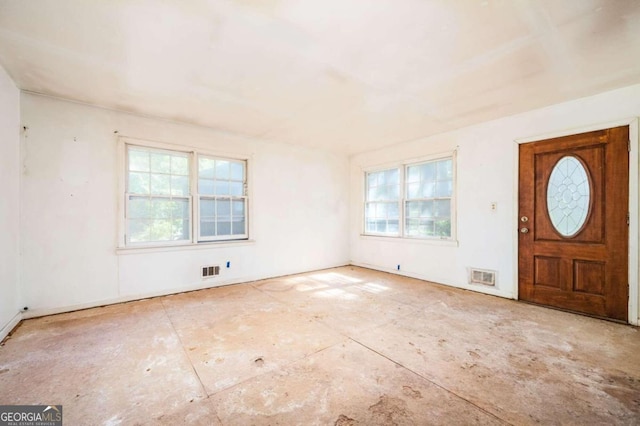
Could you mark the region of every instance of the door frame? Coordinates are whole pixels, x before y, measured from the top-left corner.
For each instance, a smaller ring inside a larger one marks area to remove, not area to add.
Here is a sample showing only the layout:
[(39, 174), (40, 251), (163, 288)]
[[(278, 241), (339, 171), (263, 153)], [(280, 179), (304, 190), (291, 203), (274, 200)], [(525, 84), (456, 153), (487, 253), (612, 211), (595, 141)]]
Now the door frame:
[(546, 133), (528, 137), (514, 139), (514, 190), (515, 196), (513, 200), (512, 231), (512, 238), (515, 255), (513, 260), (514, 282), (514, 297), (519, 300), (519, 276), (518, 272), (519, 249), (518, 242), (519, 192), (519, 145), (554, 138), (622, 126), (629, 126), (630, 149), (629, 166), (629, 233), (628, 272), (629, 290), (628, 313), (628, 323), (634, 325), (640, 325), (639, 307), (640, 303), (639, 279), (640, 271), (639, 251), (640, 247), (640, 210), (639, 159), (640, 141), (639, 120), (638, 116), (624, 119), (606, 122), (593, 125)]

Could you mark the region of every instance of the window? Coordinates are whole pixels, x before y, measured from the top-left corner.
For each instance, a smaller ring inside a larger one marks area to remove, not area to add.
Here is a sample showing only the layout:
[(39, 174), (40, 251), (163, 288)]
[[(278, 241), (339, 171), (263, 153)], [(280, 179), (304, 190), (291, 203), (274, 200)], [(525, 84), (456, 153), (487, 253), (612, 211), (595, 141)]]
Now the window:
[(126, 144), (125, 244), (126, 246), (184, 244), (213, 241), (248, 239), (247, 213), (246, 160), (241, 160), (215, 157), (194, 152), (184, 152)]
[(422, 162), (406, 164), (400, 167), (368, 172), (365, 175), (366, 182), (365, 195), (365, 234), (397, 237), (433, 239), (453, 239), (454, 171), (454, 157), (450, 156)]
[(246, 206), (247, 200), (245, 194), (245, 162), (225, 159), (220, 159), (201, 155), (198, 160), (198, 185), (200, 222), (199, 231), (199, 240), (206, 241), (235, 238), (243, 238), (247, 237), (246, 222)]
[(367, 183), (365, 209), (365, 229), (366, 233), (371, 234), (394, 236), (399, 235), (400, 201), (399, 196), (400, 192), (399, 169), (398, 168), (367, 173), (366, 178)]
[(452, 237), (451, 228), (451, 204), (453, 192), (453, 158), (439, 160), (406, 166), (405, 205), (405, 236), (428, 238), (433, 237), (448, 238)]

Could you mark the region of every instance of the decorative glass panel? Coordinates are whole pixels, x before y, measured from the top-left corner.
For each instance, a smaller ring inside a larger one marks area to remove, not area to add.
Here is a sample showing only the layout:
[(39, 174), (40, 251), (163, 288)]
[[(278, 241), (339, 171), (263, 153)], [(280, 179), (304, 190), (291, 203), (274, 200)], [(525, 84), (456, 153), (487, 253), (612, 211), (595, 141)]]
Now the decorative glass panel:
[(587, 171), (581, 162), (575, 156), (565, 156), (558, 161), (551, 172), (547, 189), (547, 207), (550, 219), (554, 227), (562, 236), (569, 237), (576, 235), (583, 227), (587, 218), (589, 210), (591, 189)]

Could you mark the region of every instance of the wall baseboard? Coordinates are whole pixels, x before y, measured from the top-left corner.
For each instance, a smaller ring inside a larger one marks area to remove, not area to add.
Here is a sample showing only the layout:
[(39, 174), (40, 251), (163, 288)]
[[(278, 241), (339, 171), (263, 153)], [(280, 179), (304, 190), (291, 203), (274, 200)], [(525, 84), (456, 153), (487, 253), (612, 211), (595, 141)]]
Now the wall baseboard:
[(1, 330), (0, 328), (0, 342), (2, 342), (14, 329), (20, 322), (23, 318), (22, 312), (18, 312)]
[(459, 284), (447, 282), (430, 277), (423, 274), (418, 274), (401, 270), (399, 271), (392, 268), (387, 268), (376, 265), (363, 262), (357, 262), (351, 261), (350, 265), (371, 269), (396, 275), (404, 276), (434, 283), (485, 294), (510, 299), (517, 299), (514, 295), (510, 293), (489, 287), (478, 285)]
[(349, 266), (348, 262), (324, 266), (318, 269), (308, 270), (277, 271), (273, 275), (263, 276), (250, 276), (227, 280), (204, 282), (202, 284), (139, 294), (127, 295), (73, 305), (69, 305), (61, 307), (41, 308), (31, 309), (22, 313), (22, 319), (30, 319), (39, 317), (59, 314), (110, 305), (147, 299), (194, 291), (231, 285), (247, 283), (302, 273), (311, 272), (345, 266)]

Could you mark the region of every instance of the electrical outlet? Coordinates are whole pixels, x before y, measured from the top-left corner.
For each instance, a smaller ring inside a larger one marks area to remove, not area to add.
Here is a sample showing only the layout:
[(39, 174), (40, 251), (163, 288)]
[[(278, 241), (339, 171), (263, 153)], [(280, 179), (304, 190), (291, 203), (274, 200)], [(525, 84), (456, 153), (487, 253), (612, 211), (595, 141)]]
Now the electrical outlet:
[(495, 201), (490, 203), (490, 209), (492, 212), (496, 212), (497, 210), (497, 201), (496, 203)]

